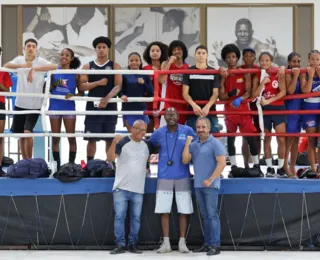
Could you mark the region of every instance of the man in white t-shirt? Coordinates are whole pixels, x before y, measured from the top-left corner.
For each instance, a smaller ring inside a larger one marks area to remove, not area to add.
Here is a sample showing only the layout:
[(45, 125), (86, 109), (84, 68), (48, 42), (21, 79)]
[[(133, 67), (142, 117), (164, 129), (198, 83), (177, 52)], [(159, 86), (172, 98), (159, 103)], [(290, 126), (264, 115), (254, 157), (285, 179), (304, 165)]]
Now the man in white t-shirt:
[(145, 187), (146, 169), (146, 163), (149, 157), (150, 151), (147, 143), (144, 138), (147, 130), (147, 126), (145, 122), (141, 120), (136, 120), (133, 125), (131, 135), (123, 138), (117, 135), (114, 139), (107, 155), (108, 162), (113, 162), (117, 158), (116, 174), (113, 189), (113, 197), (115, 214), (114, 229), (117, 247), (110, 252), (110, 254), (116, 254), (125, 253), (125, 248), (126, 244), (125, 237), (125, 222), (129, 201), (130, 203), (130, 233), (128, 237), (128, 250), (132, 253), (140, 254), (143, 251), (138, 250), (136, 246), (138, 242), (140, 227), (140, 220), (143, 202), (143, 196)]
[[(57, 69), (57, 65), (52, 64), (40, 57), (36, 57), (38, 42), (32, 38), (25, 41), (24, 52), (25, 50), (25, 56), (18, 56), (3, 66), (10, 69), (17, 69), (18, 80), (17, 83), (17, 93), (43, 93), (43, 88), (45, 80), (44, 78), (44, 71), (53, 70)], [(15, 133), (32, 133), (40, 114), (14, 114), (11, 131)], [(38, 110), (40, 111), (43, 99), (38, 97), (25, 97), (17, 96), (14, 111)], [(20, 138), (20, 146), (23, 159), (28, 159), (32, 158), (33, 146), (33, 140), (32, 136), (27, 138)], [(34, 74), (35, 71), (43, 72)]]

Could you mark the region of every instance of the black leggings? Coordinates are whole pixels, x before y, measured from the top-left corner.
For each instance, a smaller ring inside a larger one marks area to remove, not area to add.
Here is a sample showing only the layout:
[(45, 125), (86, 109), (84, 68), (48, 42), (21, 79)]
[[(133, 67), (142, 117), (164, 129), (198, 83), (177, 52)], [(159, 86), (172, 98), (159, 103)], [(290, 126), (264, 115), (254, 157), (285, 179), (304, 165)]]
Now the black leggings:
[[(259, 141), (258, 138), (254, 137), (246, 137), (249, 146), (250, 152), (250, 153), (253, 157), (254, 156), (258, 155), (258, 145)], [(234, 156), (236, 155), (235, 142), (235, 137), (228, 137), (227, 140), (227, 144), (228, 152), (229, 156)]]

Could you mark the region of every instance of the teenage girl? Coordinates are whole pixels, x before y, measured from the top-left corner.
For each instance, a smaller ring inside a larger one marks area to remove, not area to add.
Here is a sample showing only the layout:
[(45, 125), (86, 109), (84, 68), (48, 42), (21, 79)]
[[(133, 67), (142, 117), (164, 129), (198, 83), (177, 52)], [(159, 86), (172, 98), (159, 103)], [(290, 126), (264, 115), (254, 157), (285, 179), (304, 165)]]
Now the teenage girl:
[[(300, 81), (301, 89), (303, 93), (318, 92), (320, 91), (320, 52), (317, 50), (312, 50), (308, 55), (308, 62), (307, 73), (301, 74)], [(315, 113), (310, 115), (302, 115), (302, 121), (303, 127), (306, 131), (306, 133), (316, 133), (319, 125), (319, 118)], [(316, 165), (316, 138), (312, 137), (308, 137), (308, 158), (310, 165), (310, 172), (317, 173), (318, 171)], [(302, 107), (303, 110), (317, 110), (320, 108), (319, 104), (319, 97), (312, 97), (303, 100)]]
[[(286, 80), (286, 87), (288, 95), (297, 94), (301, 94), (301, 90), (299, 78), (300, 74), (300, 69), (301, 59), (300, 54), (293, 52), (288, 55), (288, 69), (292, 69), (292, 73), (285, 76)], [(286, 137), (286, 145), (285, 164), (284, 164), (286, 172), (288, 172), (288, 176), (291, 178), (296, 178), (296, 174), (295, 167), (298, 154), (299, 137)], [(302, 126), (302, 119), (301, 115), (288, 115), (287, 118), (286, 133), (300, 133)], [(293, 99), (291, 100), (286, 100), (285, 103), (286, 110), (301, 110), (302, 106), (302, 99)], [(290, 155), (290, 168), (288, 164), (289, 158), (289, 153)]]
[[(145, 95), (152, 98), (154, 94), (153, 91), (151, 79), (148, 75), (140, 75), (128, 74), (123, 76), (123, 80), (122, 89), (118, 95), (124, 102), (128, 102), (128, 97), (144, 97)], [(123, 123), (130, 133), (133, 125), (136, 120), (143, 120), (148, 125), (150, 121), (148, 116), (144, 115), (123, 115)], [(142, 70), (142, 63), (141, 56), (135, 52), (131, 52), (128, 57), (128, 69), (133, 70)], [(147, 110), (147, 106), (145, 102), (129, 102), (127, 103), (122, 103), (122, 111), (143, 111)]]
[[(71, 49), (67, 48), (62, 50), (60, 57), (60, 64), (57, 69), (61, 70), (61, 74), (53, 74), (51, 78), (51, 94), (56, 95), (63, 95), (67, 99), (75, 95), (78, 96), (83, 96), (83, 92), (80, 92), (78, 88), (79, 84), (79, 75), (75, 74), (63, 74), (63, 69), (75, 69), (79, 68), (81, 64), (79, 59), (75, 57), (74, 53)], [(58, 115), (50, 115), (50, 120), (52, 133), (60, 133), (61, 130), (62, 120), (63, 122), (67, 133), (75, 133), (76, 115)], [(54, 99), (50, 99), (49, 110), (66, 110), (75, 111), (75, 102), (73, 101)], [(52, 137), (52, 146), (53, 158), (57, 163), (57, 171), (60, 167), (60, 137)], [(74, 163), (76, 155), (77, 148), (76, 139), (75, 137), (68, 138), (69, 144), (69, 162)], [(76, 89), (78, 89), (78, 94), (76, 94)]]
[[(254, 75), (253, 82), (253, 88), (252, 95), (254, 98), (260, 95), (262, 90), (262, 95), (261, 104), (263, 111), (278, 111), (285, 110), (284, 101), (282, 99), (286, 94), (285, 72), (283, 66), (277, 74), (266, 75), (261, 82), (261, 72)], [(285, 147), (285, 137), (277, 137), (278, 147), (278, 164), (277, 175), (272, 165), (271, 137), (266, 135), (264, 142), (264, 153), (267, 166), (267, 172), (266, 177), (275, 177), (286, 178), (288, 176), (284, 169)], [(264, 129), (266, 133), (271, 133), (273, 127), (276, 133), (286, 133), (286, 115), (278, 115), (263, 115), (264, 123)], [(260, 69), (267, 70), (272, 68), (273, 60), (273, 56), (268, 52), (262, 52), (259, 58)]]

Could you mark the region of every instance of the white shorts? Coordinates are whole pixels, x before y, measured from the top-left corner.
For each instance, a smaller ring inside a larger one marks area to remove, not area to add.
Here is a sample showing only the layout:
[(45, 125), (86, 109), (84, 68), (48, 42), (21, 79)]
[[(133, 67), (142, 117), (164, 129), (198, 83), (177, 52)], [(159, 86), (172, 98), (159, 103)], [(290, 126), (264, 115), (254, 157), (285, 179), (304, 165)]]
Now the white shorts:
[(190, 178), (186, 178), (184, 179), (180, 179), (176, 180), (170, 179), (171, 180), (165, 179), (158, 179), (157, 184), (156, 200), (155, 213), (162, 214), (166, 213), (170, 213), (172, 208), (173, 194), (175, 191), (175, 196), (177, 207), (178, 213), (183, 214), (192, 214), (193, 212), (192, 194), (191, 187)]

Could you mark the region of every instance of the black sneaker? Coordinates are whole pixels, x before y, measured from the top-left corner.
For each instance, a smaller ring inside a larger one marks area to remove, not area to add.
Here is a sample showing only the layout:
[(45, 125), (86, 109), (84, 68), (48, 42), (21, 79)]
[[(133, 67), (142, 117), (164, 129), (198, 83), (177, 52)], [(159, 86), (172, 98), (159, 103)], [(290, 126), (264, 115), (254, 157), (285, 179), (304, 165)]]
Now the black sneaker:
[(218, 255), (220, 254), (220, 248), (216, 247), (210, 247), (210, 249), (207, 253), (207, 256)]
[(0, 168), (0, 177), (2, 177), (6, 175), (6, 173), (2, 170), (4, 169)]
[(288, 178), (288, 175), (285, 171), (283, 167), (279, 169), (277, 169), (277, 175), (275, 175), (279, 178)]
[(233, 178), (234, 177), (232, 173), (232, 172), (238, 168), (237, 166), (233, 165), (232, 167), (231, 165), (231, 170), (228, 175), (228, 178)]
[(246, 169), (248, 173), (249, 176), (247, 177), (264, 177), (264, 175), (260, 168), (260, 165), (258, 164), (256, 164), (251, 168)]
[(142, 254), (142, 251), (137, 248), (136, 245), (129, 245), (128, 247), (128, 251), (132, 253), (138, 254)]
[(192, 253), (196, 253), (209, 252), (210, 248), (208, 245), (204, 245), (200, 248), (192, 251), (194, 252)]
[(267, 170), (266, 177), (275, 177), (276, 176), (274, 168), (270, 167), (268, 167)]
[(110, 250), (110, 254), (119, 254), (127, 252), (125, 251), (125, 247), (120, 245), (119, 245), (111, 251)]

